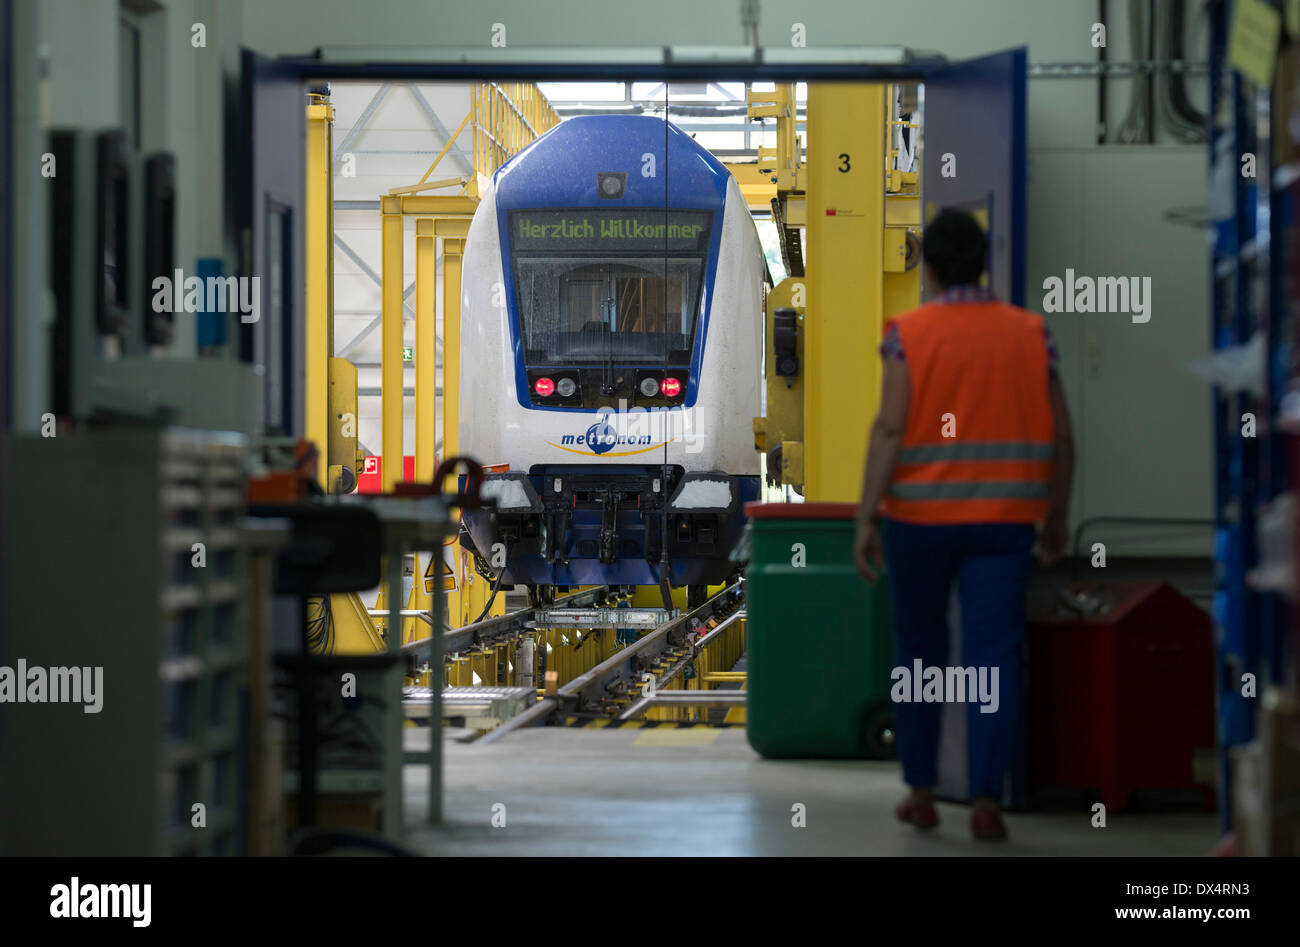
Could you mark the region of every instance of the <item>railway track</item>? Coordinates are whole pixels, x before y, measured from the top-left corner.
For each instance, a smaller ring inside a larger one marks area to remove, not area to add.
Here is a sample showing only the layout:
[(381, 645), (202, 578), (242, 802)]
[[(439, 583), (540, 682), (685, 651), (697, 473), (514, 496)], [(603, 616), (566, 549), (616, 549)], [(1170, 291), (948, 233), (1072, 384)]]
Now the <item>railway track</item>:
[[(693, 610), (667, 618), (647, 634), (580, 675), (524, 711), (479, 738), (478, 743), (491, 743), (523, 727), (542, 725), (553, 716), (560, 714), (582, 718), (630, 719), (657, 703), (685, 704), (693, 698), (681, 690), (668, 697), (659, 690), (682, 674), (701, 649), (714, 641), (725, 626), (743, 617), (743, 579), (739, 579)], [(722, 698), (715, 692), (702, 692), (694, 698), (696, 706), (719, 706), (740, 704), (733, 692)], [(718, 622), (710, 629), (709, 621)]]
[[(482, 652), (540, 630), (571, 629), (579, 639), (599, 629), (630, 628), (649, 631), (480, 737), (478, 742), (491, 742), (522, 727), (545, 724), (551, 718), (633, 720), (655, 706), (731, 707), (743, 705), (744, 695), (737, 691), (662, 691), (683, 675), (703, 648), (715, 642), (720, 634), (744, 616), (743, 579), (738, 579), (696, 608), (676, 615), (662, 608), (608, 607), (613, 591), (606, 585), (569, 594), (543, 606), (531, 606), (447, 632), (438, 643), (431, 637), (410, 642), (401, 648), (412, 678), (434, 667), (436, 647), (440, 658), (468, 653)], [(431, 694), (428, 687), (405, 687), (408, 701)], [(442, 694), (454, 696), (457, 688), (447, 688)], [(410, 715), (431, 717), (432, 705), (428, 711)]]
[[(540, 613), (573, 610), (588, 610), (606, 601), (611, 593), (607, 586), (600, 586), (567, 595), (544, 607), (528, 607), (449, 631), (442, 636), (441, 648), (443, 655), (486, 646), (515, 637), (536, 626)], [(403, 654), (416, 663), (431, 662), (434, 638), (422, 638), (408, 643), (402, 647)]]

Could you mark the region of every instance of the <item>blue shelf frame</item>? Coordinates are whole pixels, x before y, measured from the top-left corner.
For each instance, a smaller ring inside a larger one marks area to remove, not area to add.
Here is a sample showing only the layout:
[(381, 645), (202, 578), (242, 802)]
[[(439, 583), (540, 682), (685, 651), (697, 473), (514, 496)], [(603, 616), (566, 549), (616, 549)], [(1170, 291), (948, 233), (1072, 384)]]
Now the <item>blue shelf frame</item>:
[[(1273, 188), (1271, 89), (1256, 87), (1227, 64), (1226, 46), (1233, 3), (1211, 6), (1210, 106), (1207, 131), (1211, 189), (1230, 176), (1233, 182), (1229, 213), (1211, 221), (1214, 237), (1211, 254), (1212, 345), (1216, 350), (1246, 343), (1257, 331), (1265, 334), (1269, 368), (1265, 397), (1214, 389), (1215, 521), (1216, 722), (1220, 825), (1225, 832), (1231, 828), (1230, 749), (1253, 739), (1256, 699), (1242, 696), (1242, 675), (1255, 674), (1258, 695), (1266, 684), (1281, 682), (1285, 672), (1286, 610), (1275, 594), (1258, 592), (1249, 586), (1246, 576), (1259, 565), (1258, 510), (1287, 488), (1285, 440), (1274, 424), (1290, 365), (1285, 272), (1288, 242), (1296, 240), (1290, 187)], [(1256, 437), (1242, 436), (1243, 414), (1256, 416)], [(1256, 176), (1242, 174), (1243, 155), (1255, 155)], [(1227, 119), (1217, 125), (1216, 113)], [(1208, 206), (1216, 207), (1213, 193)]]

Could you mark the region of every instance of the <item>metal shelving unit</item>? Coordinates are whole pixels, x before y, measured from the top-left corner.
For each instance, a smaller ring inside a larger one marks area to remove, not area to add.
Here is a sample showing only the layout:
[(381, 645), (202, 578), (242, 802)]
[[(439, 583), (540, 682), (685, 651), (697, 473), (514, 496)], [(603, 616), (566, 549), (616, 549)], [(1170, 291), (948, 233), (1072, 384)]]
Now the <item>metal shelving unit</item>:
[[(236, 435), (170, 430), (162, 435), (159, 475), (162, 548), (160, 606), (163, 610), (163, 643), (159, 671), (163, 717), (163, 751), (161, 755), (160, 850), (170, 855), (237, 854), (243, 849), (244, 797), (240, 774), (244, 733), (241, 702), (247, 656), (244, 632), (246, 556), (239, 527), (244, 505), (243, 439)], [(206, 832), (193, 831), (192, 804), (197, 800), (205, 805)], [(196, 569), (194, 543), (203, 543), (204, 567)]]
[[(1230, 3), (1211, 6), (1210, 126), (1208, 130), (1212, 240), (1212, 345), (1217, 351), (1244, 344), (1262, 332), (1268, 350), (1266, 388), (1264, 396), (1214, 389), (1216, 477), (1215, 597), (1217, 718), (1220, 821), (1225, 832), (1231, 823), (1229, 751), (1255, 737), (1256, 698), (1242, 695), (1244, 674), (1254, 674), (1259, 694), (1266, 684), (1282, 680), (1285, 609), (1275, 593), (1253, 589), (1249, 576), (1260, 564), (1260, 510), (1286, 489), (1285, 436), (1275, 424), (1286, 376), (1277, 369), (1289, 361), (1289, 341), (1285, 318), (1290, 302), (1283, 292), (1288, 247), (1294, 239), (1291, 206), (1294, 196), (1291, 172), (1275, 175), (1273, 166), (1274, 122), (1270, 88), (1260, 88), (1239, 74), (1226, 59), (1232, 11)], [(1243, 415), (1255, 416), (1255, 437), (1243, 436)], [(1242, 173), (1246, 155), (1254, 155), (1255, 176)]]
[[(42, 470), (6, 497), (6, 545), (24, 552), (5, 561), (13, 582), (0, 609), (6, 633), (0, 665), (22, 657), (35, 666), (97, 668), (102, 672), (101, 707), (89, 716), (78, 707), (5, 707), (6, 741), (0, 744), (0, 810), (20, 814), (5, 826), (10, 851), (104, 855), (174, 855), (241, 854), (246, 850), (249, 776), (248, 613), (259, 606), (249, 595), (250, 551), (243, 531), (245, 438), (240, 434), (192, 429), (127, 427), (65, 433), (53, 438), (19, 438), (9, 444), (17, 468)], [(204, 543), (205, 560), (196, 560), (196, 542)], [(195, 820), (194, 804), (202, 804), (204, 819)]]

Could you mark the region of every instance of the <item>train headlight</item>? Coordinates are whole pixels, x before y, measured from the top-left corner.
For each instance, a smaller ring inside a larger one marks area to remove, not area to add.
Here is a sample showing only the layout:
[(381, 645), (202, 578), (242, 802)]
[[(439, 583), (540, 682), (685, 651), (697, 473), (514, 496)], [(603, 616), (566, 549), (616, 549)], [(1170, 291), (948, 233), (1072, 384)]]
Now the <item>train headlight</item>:
[(680, 394), (682, 386), (681, 381), (677, 378), (670, 376), (664, 379), (660, 386), (660, 389), (665, 397), (672, 398), (676, 397)]
[(660, 383), (656, 378), (648, 376), (641, 380), (639, 387), (641, 394), (645, 397), (650, 398), (656, 396), (660, 390)]
[(555, 385), (555, 391), (561, 398), (568, 398), (573, 396), (577, 389), (576, 382), (570, 377), (561, 377)]
[(685, 474), (670, 500), (670, 508), (675, 514), (728, 514), (736, 509), (738, 497), (735, 479), (731, 476), (719, 471), (693, 472)]
[(556, 386), (553, 380), (548, 377), (541, 377), (536, 380), (534, 384), (534, 390), (537, 395), (541, 397), (549, 397), (556, 391)]
[(499, 474), (488, 474), (485, 478), (480, 490), (480, 496), (485, 500), (495, 502), (498, 513), (509, 514), (525, 514), (542, 512), (542, 503), (534, 487), (526, 474), (518, 471)]

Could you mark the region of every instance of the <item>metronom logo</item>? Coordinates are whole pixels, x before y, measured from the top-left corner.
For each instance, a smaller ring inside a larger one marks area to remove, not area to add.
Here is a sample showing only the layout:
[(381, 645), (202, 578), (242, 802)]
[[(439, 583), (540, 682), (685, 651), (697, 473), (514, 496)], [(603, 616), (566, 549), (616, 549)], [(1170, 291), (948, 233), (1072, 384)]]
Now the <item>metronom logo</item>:
[(693, 409), (682, 406), (645, 408), (641, 407), (628, 408), (627, 399), (620, 399), (618, 410), (611, 407), (599, 408), (595, 421), (585, 428), (562, 434), (558, 441), (548, 440), (551, 445), (571, 452), (613, 456), (623, 456), (629, 453), (643, 453), (669, 442), (679, 442), (687, 454), (703, 451), (706, 434), (697, 431)]

